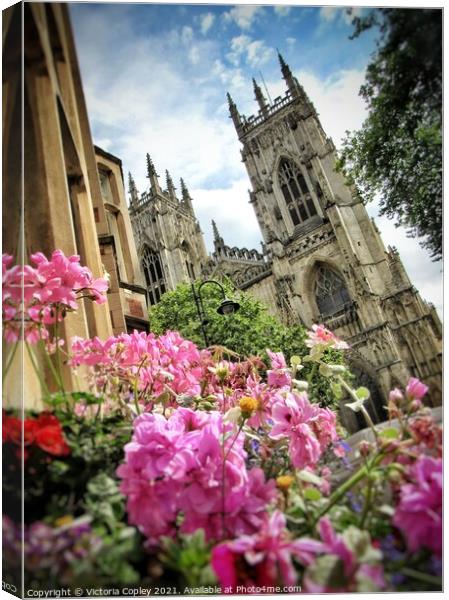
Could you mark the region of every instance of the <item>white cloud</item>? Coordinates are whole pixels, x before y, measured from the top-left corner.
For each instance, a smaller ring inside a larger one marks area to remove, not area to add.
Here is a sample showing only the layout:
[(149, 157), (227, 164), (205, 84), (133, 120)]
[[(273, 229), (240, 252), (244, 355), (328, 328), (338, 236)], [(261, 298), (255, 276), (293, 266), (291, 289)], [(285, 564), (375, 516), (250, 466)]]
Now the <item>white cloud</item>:
[(193, 37), (193, 29), (189, 26), (183, 26), (181, 32), (181, 39), (183, 43), (187, 45), (192, 41)]
[(276, 5), (274, 6), (274, 10), (280, 17), (287, 16), (290, 12), (292, 7), (291, 6), (281, 5)]
[(229, 12), (223, 13), (223, 17), (226, 22), (235, 22), (241, 29), (245, 30), (249, 30), (252, 26), (254, 22), (259, 16), (263, 7), (259, 6), (249, 5), (240, 5), (233, 7)]
[(290, 48), (296, 43), (296, 39), (292, 37), (288, 37), (287, 36), (286, 41)]
[(201, 32), (202, 32), (204, 36), (209, 30), (212, 26), (215, 20), (215, 15), (209, 12), (202, 15), (200, 15), (200, 24)]
[(242, 177), (232, 183), (232, 185), (210, 190), (201, 188), (196, 188), (191, 191), (194, 201), (195, 211), (201, 223), (207, 247), (213, 249), (213, 240), (210, 222), (215, 220), (227, 245), (260, 249), (260, 232), (253, 208), (249, 203), (248, 189), (250, 185), (245, 173), (242, 173)]
[(354, 17), (360, 17), (364, 11), (364, 7), (351, 7), (351, 11), (348, 11), (348, 7), (326, 6), (320, 8), (320, 16), (321, 20), (325, 23), (339, 22), (343, 22), (348, 25), (351, 24)]
[(198, 47), (199, 46), (192, 46), (189, 51), (188, 56), (191, 63), (195, 65), (199, 63), (200, 59), (200, 51)]
[(264, 64), (270, 60), (274, 53), (273, 49), (266, 46), (264, 41), (260, 40), (254, 40), (247, 35), (243, 34), (232, 38), (231, 43), (231, 50), (227, 55), (228, 60), (234, 65), (238, 67), (243, 57), (253, 69), (263, 64)]
[(320, 12), (320, 18), (327, 22), (331, 22), (332, 21), (336, 18), (339, 13), (341, 9), (339, 7), (329, 6), (324, 6), (326, 7), (321, 7)]
[[(210, 218), (215, 218), (226, 241), (229, 245), (257, 246), (261, 236), (247, 193), (250, 183), (240, 156), (240, 145), (227, 111), (224, 89), (229, 89), (241, 111), (256, 111), (250, 79), (241, 65), (242, 59), (254, 65), (262, 59), (264, 50), (271, 50), (260, 40), (254, 40), (248, 35), (236, 36), (233, 49), (238, 58), (237, 64), (227, 65), (213, 40), (200, 35), (196, 38), (191, 27), (177, 28), (159, 35), (137, 36), (125, 18), (117, 19), (116, 12), (109, 18), (103, 13), (99, 22), (92, 17), (84, 19), (77, 31), (77, 46), (81, 61), (83, 81), (95, 143), (122, 158), (125, 173), (131, 169), (140, 192), (148, 186), (145, 176), (145, 153), (150, 153), (160, 175), (168, 168), (176, 183), (182, 175), (191, 191), (197, 213), (208, 244), (211, 250)], [(364, 72), (360, 70), (341, 71), (323, 79), (307, 69), (295, 73), (318, 110), (324, 128), (338, 146), (346, 130), (359, 128), (366, 116), (364, 102), (357, 94), (364, 79)], [(413, 282), (426, 298), (441, 308), (441, 277), (439, 265), (432, 263), (417, 241), (408, 238), (387, 219), (376, 219), (386, 244), (396, 245)], [(279, 77), (267, 82), (272, 98), (285, 93), (285, 83)], [(373, 216), (377, 214), (375, 205), (369, 205), (368, 210)]]

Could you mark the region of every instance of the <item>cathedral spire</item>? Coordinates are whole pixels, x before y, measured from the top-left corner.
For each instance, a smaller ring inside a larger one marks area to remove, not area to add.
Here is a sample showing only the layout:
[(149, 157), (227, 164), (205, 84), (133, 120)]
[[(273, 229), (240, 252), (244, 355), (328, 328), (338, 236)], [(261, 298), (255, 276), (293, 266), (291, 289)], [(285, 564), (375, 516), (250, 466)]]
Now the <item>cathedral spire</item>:
[(180, 178), (181, 189), (182, 195), (182, 202), (188, 210), (189, 210), (193, 213), (192, 199), (190, 195), (187, 187), (183, 179), (184, 178)]
[(214, 236), (214, 242), (215, 250), (218, 251), (222, 248), (224, 247), (224, 241), (219, 232), (215, 221), (213, 219), (212, 221), (212, 225)]
[(170, 197), (174, 200), (176, 200), (176, 194), (175, 190), (176, 188), (174, 186), (173, 181), (168, 170), (166, 170), (166, 180), (167, 190)]
[(297, 83), (295, 78), (294, 78), (289, 66), (285, 61), (285, 60), (278, 50), (278, 57), (281, 68), (282, 75), (287, 84), (288, 88), (292, 95), (297, 95), (298, 89)]
[(138, 191), (134, 180), (130, 171), (128, 174), (129, 187), (128, 189), (131, 200), (131, 204), (137, 203), (138, 199)]
[(152, 160), (149, 154), (147, 152), (146, 156), (147, 166), (147, 177), (150, 181), (151, 190), (154, 194), (161, 193), (161, 189), (159, 183), (157, 174)]
[(255, 97), (259, 105), (261, 112), (266, 116), (268, 113), (268, 105), (265, 97), (260, 87), (257, 83), (254, 77), (252, 80), (255, 94)]
[(241, 127), (242, 123), (241, 118), (236, 105), (228, 91), (227, 93), (227, 97), (230, 114), (231, 117), (233, 121), (235, 127), (238, 132)]

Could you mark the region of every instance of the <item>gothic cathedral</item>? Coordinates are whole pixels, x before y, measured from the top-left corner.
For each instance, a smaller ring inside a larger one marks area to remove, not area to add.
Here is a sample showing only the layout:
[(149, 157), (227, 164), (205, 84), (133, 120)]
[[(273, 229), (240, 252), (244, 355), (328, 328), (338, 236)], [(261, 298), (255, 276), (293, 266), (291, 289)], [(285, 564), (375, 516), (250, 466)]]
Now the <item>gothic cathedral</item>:
[(343, 176), (335, 170), (337, 157), (334, 144), (325, 134), (314, 106), (284, 60), (279, 54), (282, 74), (287, 86), (286, 94), (268, 103), (260, 87), (253, 81), (259, 113), (248, 118), (240, 114), (236, 105), (228, 94), (230, 113), (239, 139), (243, 147), (241, 153), (251, 184), (250, 198), (263, 236), (262, 251), (227, 247), (214, 222), (215, 252), (208, 258), (186, 185), (181, 183), (182, 199), (178, 200), (168, 173), (166, 191), (161, 191), (152, 161), (147, 157), (150, 192), (139, 197), (131, 178), (130, 185), (130, 215), (152, 304), (157, 302), (164, 291), (173, 288), (178, 282), (205, 276), (228, 275), (238, 288), (245, 290), (265, 303), (271, 311), (287, 323), (301, 322), (308, 327), (315, 323), (323, 323), (349, 343), (351, 368), (358, 378), (374, 391), (370, 409), (376, 420), (383, 420), (382, 408), (388, 391), (396, 386), (403, 386), (410, 376), (418, 377), (430, 386), (430, 399), (436, 404), (441, 403), (441, 324), (434, 307), (423, 300), (410, 281), (395, 248), (386, 249), (355, 188), (348, 186)]

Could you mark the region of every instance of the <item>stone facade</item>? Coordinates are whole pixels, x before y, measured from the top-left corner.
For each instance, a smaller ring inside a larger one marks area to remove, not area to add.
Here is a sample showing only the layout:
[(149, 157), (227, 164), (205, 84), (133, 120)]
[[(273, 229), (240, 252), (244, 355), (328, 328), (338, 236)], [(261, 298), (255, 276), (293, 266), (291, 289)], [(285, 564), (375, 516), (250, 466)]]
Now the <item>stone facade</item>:
[[(126, 204), (120, 160), (93, 145), (67, 4), (58, 3), (19, 3), (3, 11), (3, 252), (13, 255), (17, 263), (28, 262), (31, 254), (41, 251), (48, 255), (55, 249), (61, 249), (66, 255), (79, 254), (82, 263), (90, 268), (95, 278), (103, 276), (107, 270), (112, 278), (107, 303), (100, 305), (87, 301), (80, 301), (78, 310), (67, 315), (62, 324), (62, 334), (67, 341), (73, 336), (103, 338), (135, 327), (147, 328), (147, 310), (143, 282)], [(26, 351), (16, 353), (4, 387), (5, 402), (19, 406), (24, 395), (27, 406), (39, 405), (42, 390)], [(67, 366), (62, 368), (66, 390), (83, 388), (85, 382), (81, 372), (77, 375)], [(44, 358), (35, 346), (35, 359), (51, 388), (52, 378)], [(111, 197), (105, 197), (104, 178), (105, 172), (110, 180)], [(26, 381), (26, 389), (22, 390), (17, 382)], [(23, 132), (21, 109), (24, 105)], [(22, 156), (22, 133), (24, 142)]]
[(441, 403), (441, 324), (434, 308), (423, 300), (408, 278), (396, 248), (385, 248), (375, 223), (369, 216), (355, 188), (348, 186), (343, 176), (335, 170), (337, 157), (333, 141), (326, 136), (313, 105), (283, 59), (279, 56), (282, 74), (287, 84), (287, 93), (269, 105), (255, 80), (254, 87), (259, 113), (248, 118), (240, 114), (235, 104), (228, 95), (230, 112), (242, 147), (242, 155), (251, 183), (250, 201), (254, 208), (264, 240), (267, 264), (277, 296), (278, 315), (288, 322), (301, 322), (308, 326), (315, 322), (322, 322), (351, 344), (350, 360), (354, 370), (372, 386), (377, 384), (380, 393), (378, 402), (373, 401), (371, 410), (379, 420), (382, 416), (382, 399), (393, 386), (403, 385), (410, 376), (417, 376), (429, 385), (431, 403)]
[(103, 266), (109, 277), (108, 301), (112, 327), (115, 335), (125, 331), (131, 332), (135, 329), (147, 331), (148, 325), (147, 292), (134, 240), (125, 194), (121, 160), (95, 145), (95, 153), (104, 208), (104, 212), (100, 213), (94, 209), (94, 215), (97, 228)]
[(149, 180), (149, 190), (139, 194), (131, 174), (129, 174), (129, 189), (130, 199), (129, 212), (146, 285), (148, 292), (149, 305), (157, 303), (164, 292), (175, 288), (178, 283), (199, 278), (209, 259), (206, 250), (201, 229), (193, 211), (192, 200), (184, 180), (180, 180), (181, 194), (179, 198), (170, 175), (166, 170), (166, 189), (162, 189), (153, 162), (147, 154), (147, 176)]
[[(230, 113), (242, 147), (242, 158), (248, 173), (252, 188), (249, 194), (263, 237), (262, 252), (227, 246), (213, 221), (214, 251), (208, 260), (191, 203), (184, 210), (173, 192), (170, 178), (165, 193), (160, 189), (153, 165), (149, 160), (150, 191), (140, 197), (131, 184), (131, 216), (141, 258), (145, 245), (158, 254), (164, 274), (163, 289), (172, 289), (179, 282), (198, 277), (229, 277), (237, 287), (251, 293), (287, 324), (301, 323), (308, 327), (317, 322), (325, 324), (352, 346), (348, 355), (352, 370), (360, 383), (370, 388), (372, 395), (369, 410), (376, 421), (383, 420), (387, 394), (394, 386), (403, 386), (410, 376), (418, 377), (429, 385), (431, 404), (441, 404), (441, 324), (434, 307), (423, 300), (410, 281), (395, 248), (385, 248), (375, 223), (369, 216), (355, 188), (348, 186), (343, 176), (335, 170), (337, 157), (333, 141), (326, 136), (313, 104), (280, 55), (281, 70), (287, 86), (286, 94), (269, 104), (255, 81), (254, 90), (259, 109), (257, 114), (248, 118), (241, 114), (228, 94)], [(350, 410), (344, 409), (344, 422), (352, 431), (363, 425)], [(196, 266), (193, 270), (186, 267), (187, 261)], [(182, 249), (186, 238), (190, 244)]]

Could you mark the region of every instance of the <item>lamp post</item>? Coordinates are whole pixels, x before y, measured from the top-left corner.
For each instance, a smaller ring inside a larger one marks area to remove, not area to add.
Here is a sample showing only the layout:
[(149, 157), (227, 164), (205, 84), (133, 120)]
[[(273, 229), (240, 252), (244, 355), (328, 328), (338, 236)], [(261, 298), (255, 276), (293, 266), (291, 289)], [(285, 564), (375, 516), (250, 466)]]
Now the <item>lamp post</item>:
[(228, 315), (238, 311), (240, 307), (239, 303), (228, 298), (222, 285), (218, 282), (214, 280), (206, 280), (199, 285), (198, 290), (196, 290), (193, 281), (191, 285), (200, 324), (206, 347), (209, 346), (209, 341), (207, 333), (207, 327), (208, 321), (207, 314), (204, 307), (201, 292), (202, 288), (207, 284), (212, 284), (216, 286), (220, 289), (222, 300), (216, 311), (222, 315)]

